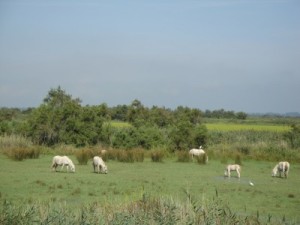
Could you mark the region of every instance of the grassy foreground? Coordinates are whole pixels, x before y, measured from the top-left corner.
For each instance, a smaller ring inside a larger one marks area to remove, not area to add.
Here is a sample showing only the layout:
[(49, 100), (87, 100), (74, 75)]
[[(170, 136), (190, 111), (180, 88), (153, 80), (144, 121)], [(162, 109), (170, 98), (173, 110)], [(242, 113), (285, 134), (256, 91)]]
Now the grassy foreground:
[[(124, 163), (113, 161), (107, 161), (109, 171), (108, 175), (100, 174), (93, 174), (91, 162), (86, 165), (77, 165), (76, 157), (71, 157), (76, 165), (76, 173), (56, 172), (50, 172), (52, 156), (42, 154), (39, 159), (26, 160), (19, 162), (10, 160), (5, 155), (0, 155), (0, 163), (1, 167), (0, 174), (1, 179), (0, 192), (0, 198), (2, 202), (7, 201), (17, 204), (44, 202), (58, 205), (62, 204), (72, 209), (80, 207), (84, 204), (97, 204), (115, 206), (122, 204), (127, 204), (149, 197), (174, 199), (179, 202), (187, 202), (187, 192), (201, 203), (212, 201), (216, 196), (225, 203), (238, 215), (267, 217), (280, 220), (284, 219), (296, 223), (300, 223), (299, 211), (300, 207), (300, 179), (298, 175), (300, 171), (300, 165), (291, 165), (290, 175), (288, 179), (271, 178), (271, 170), (276, 163), (249, 161), (244, 161), (240, 181), (234, 176), (230, 179), (224, 179), (223, 174), (224, 165), (217, 161), (211, 161), (206, 165), (199, 165), (195, 163), (180, 163), (173, 159), (168, 159), (161, 163), (154, 163), (147, 159), (141, 163)], [(254, 183), (254, 187), (249, 185), (250, 179)], [(0, 209), (5, 206), (1, 203)]]

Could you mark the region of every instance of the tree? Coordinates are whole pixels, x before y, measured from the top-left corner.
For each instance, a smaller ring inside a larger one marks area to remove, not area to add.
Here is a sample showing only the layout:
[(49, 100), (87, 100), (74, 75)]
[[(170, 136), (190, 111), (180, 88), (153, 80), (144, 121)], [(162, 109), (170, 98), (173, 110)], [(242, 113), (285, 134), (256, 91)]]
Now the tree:
[(51, 89), (48, 94), (44, 99), (43, 103), (36, 109), (32, 113), (29, 119), (29, 135), (33, 140), (35, 142), (39, 144), (53, 145), (61, 142), (68, 143), (72, 142), (69, 133), (71, 132), (76, 133), (80, 132), (80, 127), (78, 123), (78, 118), (80, 117), (80, 113), (81, 108), (79, 99), (72, 99), (71, 95), (66, 94), (66, 92), (59, 87), (56, 89)]
[(56, 89), (51, 89), (41, 105), (33, 111), (29, 120), (29, 135), (35, 143), (44, 144), (51, 146), (59, 143), (72, 144), (78, 146), (82, 146), (88, 144), (95, 144), (99, 141), (103, 120), (103, 111), (104, 107), (100, 105), (99, 107), (91, 106), (81, 107), (79, 98), (73, 99), (71, 95), (66, 94), (66, 92), (59, 87)]
[(292, 124), (291, 126), (291, 130), (284, 134), (285, 137), (289, 142), (292, 148), (295, 148), (300, 147), (300, 125)]
[(172, 114), (171, 110), (166, 109), (164, 108), (160, 108), (156, 106), (153, 106), (150, 111), (149, 114), (149, 119), (151, 124), (156, 124), (159, 128), (165, 127), (171, 124), (172, 122)]
[(193, 132), (193, 140), (194, 146), (201, 146), (199, 145), (205, 146), (206, 142), (207, 144), (208, 135), (208, 131), (206, 126), (202, 124), (198, 124), (194, 127)]
[(189, 121), (183, 120), (181, 121), (179, 121), (173, 125), (170, 129), (169, 136), (169, 138), (171, 142), (171, 151), (180, 150), (186, 149), (193, 144), (192, 132), (193, 127), (192, 125)]
[(243, 112), (237, 112), (236, 115), (237, 120), (238, 119), (245, 120), (247, 118), (247, 114)]
[(149, 119), (149, 110), (143, 106), (141, 102), (139, 100), (135, 99), (131, 104), (128, 109), (127, 114), (127, 121), (131, 123), (135, 126), (139, 126)]

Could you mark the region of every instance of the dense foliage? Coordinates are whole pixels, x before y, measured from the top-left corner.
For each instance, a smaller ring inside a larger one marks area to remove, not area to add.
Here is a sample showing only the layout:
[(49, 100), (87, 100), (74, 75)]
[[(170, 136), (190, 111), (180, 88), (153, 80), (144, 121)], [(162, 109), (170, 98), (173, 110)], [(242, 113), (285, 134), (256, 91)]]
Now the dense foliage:
[[(14, 134), (24, 136), (30, 138), (34, 144), (53, 146), (59, 144), (68, 144), (78, 146), (83, 146), (100, 144), (107, 147), (130, 149), (138, 147), (146, 149), (151, 149), (159, 147), (173, 151), (194, 146), (205, 145), (207, 138), (207, 128), (201, 124), (203, 113), (199, 110), (181, 106), (174, 110), (154, 106), (151, 108), (145, 107), (139, 100), (135, 100), (128, 106), (124, 105), (110, 108), (105, 104), (94, 106), (82, 106), (79, 99), (75, 99), (59, 87), (55, 89), (51, 89), (40, 106), (31, 110), (10, 109), (4, 108), (0, 110), (1, 123), (0, 124), (0, 134), (5, 135), (10, 135)], [(120, 127), (112, 126), (110, 122), (115, 120), (127, 122), (130, 125), (126, 127)]]
[[(41, 145), (52, 146), (63, 144), (78, 146), (91, 146), (99, 144), (107, 147), (125, 149), (141, 148), (146, 149), (161, 149), (168, 150), (172, 152), (193, 147), (231, 143), (239, 143), (242, 139), (246, 139), (246, 144), (249, 138), (253, 142), (262, 142), (262, 137), (267, 136), (272, 139), (276, 139), (274, 143), (284, 140), (293, 148), (300, 148), (300, 132), (299, 125), (292, 125), (292, 129), (287, 134), (254, 134), (247, 132), (242, 133), (232, 132), (209, 132), (204, 124), (204, 120), (217, 120), (224, 119), (238, 121), (242, 122), (246, 120), (248, 114), (241, 112), (226, 111), (223, 109), (203, 112), (202, 110), (179, 106), (173, 110), (163, 107), (153, 106), (150, 108), (144, 106), (140, 101), (136, 99), (129, 105), (120, 105), (112, 107), (108, 107), (105, 103), (94, 106), (82, 106), (80, 99), (74, 98), (59, 87), (50, 90), (40, 106), (36, 108), (21, 109), (13, 108), (0, 108), (0, 135), (19, 135), (27, 138), (35, 144)], [(112, 124), (116, 121), (124, 122), (129, 126), (116, 126)]]

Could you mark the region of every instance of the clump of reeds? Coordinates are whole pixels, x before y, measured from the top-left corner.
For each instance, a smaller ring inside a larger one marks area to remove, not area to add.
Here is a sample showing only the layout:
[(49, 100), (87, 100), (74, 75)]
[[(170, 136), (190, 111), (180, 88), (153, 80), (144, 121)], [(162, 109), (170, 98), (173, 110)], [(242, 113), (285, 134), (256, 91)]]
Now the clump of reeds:
[(126, 162), (130, 163), (137, 162), (143, 162), (144, 160), (144, 150), (140, 149), (125, 150), (119, 149), (108, 150), (104, 155), (103, 158), (104, 161), (109, 160), (116, 160), (120, 162)]
[(235, 164), (242, 165), (242, 158), (241, 154), (236, 154), (235, 159)]
[(162, 162), (164, 157), (164, 152), (159, 150), (153, 150), (151, 153), (151, 158), (152, 162)]
[(207, 164), (208, 160), (208, 156), (207, 153), (203, 153), (205, 154), (201, 154), (200, 156), (194, 156), (196, 159), (198, 164)]
[(77, 150), (75, 153), (75, 155), (80, 165), (87, 165), (89, 159), (92, 158), (93, 152), (92, 153), (91, 149), (86, 148), (86, 149)]
[(40, 153), (40, 149), (37, 147), (31, 146), (33, 147), (15, 147), (7, 149), (4, 153), (6, 155), (10, 158), (17, 161), (21, 161), (25, 159), (34, 159), (39, 158)]
[(180, 162), (190, 162), (191, 159), (190, 158), (189, 152), (187, 151), (177, 151), (177, 161)]
[(22, 148), (31, 147), (33, 144), (30, 140), (22, 136), (18, 135), (6, 135), (4, 136), (0, 136), (0, 149), (7, 149), (19, 147)]
[[(94, 202), (90, 204), (83, 204), (78, 207), (69, 207), (64, 203), (60, 203), (56, 201), (44, 203), (31, 201), (14, 203), (4, 200), (0, 207), (0, 220), (2, 225), (21, 224), (37, 224), (35, 223), (44, 224), (97, 224), (101, 225), (110, 224), (170, 224), (174, 225), (189, 224), (222, 224), (226, 225), (239, 224), (267, 224), (271, 225), (288, 224), (294, 224), (288, 222), (284, 216), (282, 220), (278, 219), (272, 219), (271, 215), (265, 218), (259, 216), (259, 212), (255, 215), (246, 215), (235, 212), (217, 196), (211, 200), (202, 198), (201, 201), (186, 191), (187, 201), (180, 201), (164, 197), (154, 198), (144, 193), (140, 200), (133, 201), (129, 203), (112, 204), (106, 203)], [(72, 191), (72, 195), (77, 195), (81, 193), (80, 187)]]

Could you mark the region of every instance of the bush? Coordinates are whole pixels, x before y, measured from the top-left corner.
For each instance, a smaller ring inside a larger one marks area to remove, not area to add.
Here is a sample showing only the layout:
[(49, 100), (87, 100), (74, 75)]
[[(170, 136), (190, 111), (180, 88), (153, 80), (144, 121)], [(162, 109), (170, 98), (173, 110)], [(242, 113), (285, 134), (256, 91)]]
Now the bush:
[(185, 151), (177, 151), (177, 161), (180, 162), (190, 162), (190, 159), (189, 152)]
[(164, 153), (161, 151), (156, 150), (151, 152), (151, 156), (152, 162), (162, 162), (164, 157)]
[(5, 151), (5, 154), (10, 158), (17, 161), (21, 161), (25, 159), (34, 159), (39, 158), (40, 152), (40, 150), (36, 147), (26, 148), (28, 147), (13, 147), (15, 148), (11, 148)]
[(27, 139), (22, 136), (14, 135), (5, 136), (7, 135), (3, 136), (0, 136), (0, 148), (2, 151), (6, 151), (7, 149), (20, 148), (29, 148), (33, 146), (32, 142), (28, 139)]
[(122, 150), (120, 151), (119, 152), (118, 157), (118, 161), (123, 162), (129, 162), (133, 163), (134, 162), (134, 158), (132, 152), (128, 150), (129, 151)]
[(203, 154), (199, 156), (195, 156), (196, 160), (197, 158), (197, 163), (200, 164), (207, 164), (208, 160), (208, 157), (206, 153), (204, 154)]
[(92, 157), (92, 151), (89, 149), (81, 149), (82, 150), (78, 150), (76, 153), (75, 151), (75, 155), (80, 165), (87, 165), (88, 160)]
[(235, 164), (242, 165), (242, 159), (241, 154), (237, 154), (235, 157)]
[(39, 158), (40, 153), (40, 149), (37, 147), (32, 147), (29, 149), (27, 149), (26, 158), (33, 159)]
[(134, 149), (129, 151), (132, 153), (134, 161), (137, 162), (143, 162), (144, 160), (144, 150), (140, 149)]

